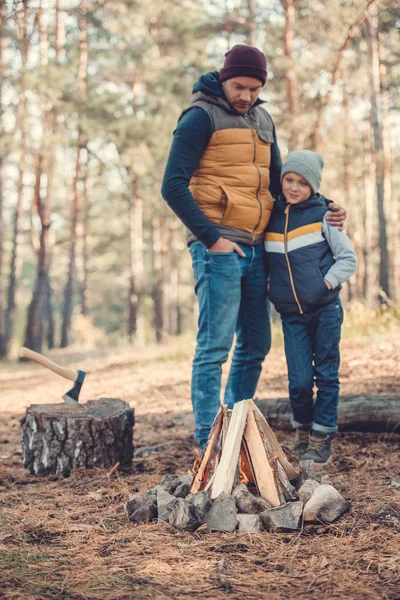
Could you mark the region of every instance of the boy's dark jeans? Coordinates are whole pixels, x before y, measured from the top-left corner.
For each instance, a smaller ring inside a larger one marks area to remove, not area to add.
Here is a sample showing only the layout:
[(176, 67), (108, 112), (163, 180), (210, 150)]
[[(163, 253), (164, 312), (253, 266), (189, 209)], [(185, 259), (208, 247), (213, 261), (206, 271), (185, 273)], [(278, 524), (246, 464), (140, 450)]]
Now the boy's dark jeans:
[[(343, 320), (343, 310), (339, 297), (331, 304), (321, 307), (314, 311), (303, 315), (297, 314), (281, 315), (289, 380), (289, 393), (293, 415), (292, 424), (295, 428), (306, 425), (312, 426), (314, 430), (329, 433), (337, 431), (337, 418), (339, 395), (339, 380), (338, 373), (340, 360), (339, 347), (341, 325)], [(317, 396), (314, 404), (313, 399), (314, 383), (317, 388)]]

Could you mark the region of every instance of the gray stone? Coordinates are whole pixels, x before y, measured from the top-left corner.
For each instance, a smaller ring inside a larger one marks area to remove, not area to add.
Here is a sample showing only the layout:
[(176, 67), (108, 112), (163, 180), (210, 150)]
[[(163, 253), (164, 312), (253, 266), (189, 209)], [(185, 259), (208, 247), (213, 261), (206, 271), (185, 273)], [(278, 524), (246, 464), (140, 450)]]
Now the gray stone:
[(238, 509), (241, 513), (252, 514), (259, 514), (272, 507), (270, 503), (259, 496), (255, 496), (250, 492), (245, 484), (239, 484), (233, 491), (232, 495), (234, 498)]
[(177, 487), (183, 484), (187, 484), (190, 486), (193, 480), (193, 476), (187, 473), (180, 475), (169, 475), (165, 476), (161, 484), (162, 488), (168, 492), (172, 494), (174, 493)]
[(237, 512), (237, 509), (234, 498), (223, 491), (214, 501), (210, 509), (205, 516), (203, 522), (209, 530), (213, 530), (226, 532), (230, 532), (234, 531), (238, 523), (236, 516)]
[(201, 524), (201, 519), (197, 513), (195, 508), (191, 503), (180, 498), (177, 498), (175, 505), (170, 514), (169, 519), (170, 524), (179, 529), (187, 531), (193, 531), (198, 528)]
[(300, 528), (303, 509), (303, 503), (299, 501), (295, 502), (289, 502), (278, 507), (271, 508), (260, 515), (265, 528), (270, 532), (274, 532), (278, 530), (289, 531), (296, 530)]
[(162, 489), (163, 489), (161, 485), (158, 485), (158, 486), (151, 488), (150, 489), (146, 491), (146, 495), (154, 496), (156, 499), (159, 490)]
[(207, 491), (200, 491), (193, 495), (189, 500), (194, 507), (200, 519), (203, 520), (205, 515), (210, 509), (212, 505), (212, 501)]
[(238, 526), (239, 531), (251, 533), (260, 533), (263, 529), (263, 523), (261, 518), (259, 514), (237, 514), (237, 518), (239, 522), (239, 528)]
[(326, 523), (331, 523), (350, 508), (351, 504), (345, 500), (337, 490), (331, 485), (323, 484), (316, 489), (307, 503), (304, 508), (304, 520), (308, 522), (318, 521)]
[(181, 483), (181, 484), (177, 486), (177, 487), (173, 493), (174, 496), (178, 498), (186, 498), (189, 493), (190, 488), (190, 484), (186, 483)]
[(303, 484), (298, 491), (298, 496), (300, 501), (304, 504), (306, 504), (311, 497), (314, 492), (321, 485), (316, 481), (311, 479), (307, 479)]
[(162, 481), (161, 483), (161, 487), (166, 491), (172, 494), (181, 482), (179, 475), (166, 475)]
[(305, 461), (300, 461), (299, 465), (300, 471), (299, 469), (299, 474), (297, 478), (297, 484), (296, 486), (298, 490), (307, 479), (317, 480), (317, 476), (315, 470), (314, 461), (310, 460), (303, 460)]
[(190, 473), (186, 473), (179, 476), (180, 480), (180, 484), (188, 484), (190, 487), (193, 481), (193, 475), (189, 474)]
[(151, 521), (157, 517), (157, 506), (155, 497), (145, 494), (135, 494), (127, 501), (124, 507), (125, 513), (130, 521), (141, 523)]
[(176, 504), (178, 500), (174, 496), (163, 489), (158, 490), (157, 499), (158, 521), (168, 521), (170, 515)]

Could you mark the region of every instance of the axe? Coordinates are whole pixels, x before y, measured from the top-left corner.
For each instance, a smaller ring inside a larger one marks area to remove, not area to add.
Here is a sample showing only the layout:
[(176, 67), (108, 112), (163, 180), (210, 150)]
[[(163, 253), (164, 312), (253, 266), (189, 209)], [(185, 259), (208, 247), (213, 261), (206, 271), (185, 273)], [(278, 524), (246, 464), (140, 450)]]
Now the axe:
[(74, 382), (74, 386), (67, 393), (63, 395), (63, 399), (69, 406), (77, 406), (79, 401), (79, 396), (83, 382), (85, 378), (86, 372), (79, 370), (75, 370), (62, 367), (38, 353), (35, 352), (25, 347), (22, 347), (19, 354), (21, 358), (25, 358), (35, 362), (54, 372), (60, 376), (65, 378)]

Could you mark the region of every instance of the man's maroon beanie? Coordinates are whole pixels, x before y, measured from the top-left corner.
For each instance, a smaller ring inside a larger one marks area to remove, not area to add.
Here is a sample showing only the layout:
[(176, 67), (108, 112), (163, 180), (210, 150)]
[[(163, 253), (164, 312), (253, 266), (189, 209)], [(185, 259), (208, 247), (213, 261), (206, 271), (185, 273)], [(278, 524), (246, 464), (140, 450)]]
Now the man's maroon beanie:
[(219, 81), (221, 82), (235, 77), (244, 76), (253, 77), (258, 79), (265, 85), (267, 77), (267, 65), (265, 55), (255, 47), (244, 45), (235, 45), (232, 49), (225, 54), (225, 60), (223, 68), (219, 71)]

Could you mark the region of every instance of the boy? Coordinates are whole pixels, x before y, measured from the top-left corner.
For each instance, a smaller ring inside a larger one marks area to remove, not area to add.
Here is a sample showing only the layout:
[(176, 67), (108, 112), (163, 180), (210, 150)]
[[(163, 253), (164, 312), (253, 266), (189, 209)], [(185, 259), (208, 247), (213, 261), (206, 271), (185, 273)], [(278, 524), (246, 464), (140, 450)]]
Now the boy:
[[(265, 244), (270, 273), (270, 298), (281, 316), (289, 381), (289, 393), (293, 415), (292, 425), (297, 430), (293, 449), (303, 460), (310, 459), (317, 465), (326, 465), (331, 459), (331, 439), (337, 428), (337, 417), (339, 394), (339, 342), (343, 312), (339, 297), (341, 285), (355, 272), (357, 264), (356, 255), (347, 236), (336, 228), (329, 225), (326, 220), (327, 208), (324, 197), (318, 194), (324, 162), (320, 154), (306, 150), (290, 152), (281, 170), (282, 193), (276, 201), (267, 230)], [(317, 388), (316, 402), (312, 403), (314, 382)]]

